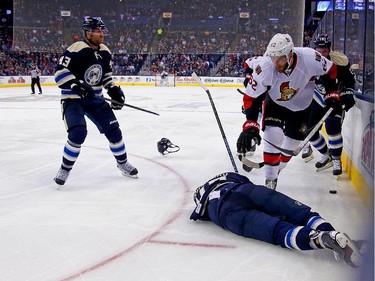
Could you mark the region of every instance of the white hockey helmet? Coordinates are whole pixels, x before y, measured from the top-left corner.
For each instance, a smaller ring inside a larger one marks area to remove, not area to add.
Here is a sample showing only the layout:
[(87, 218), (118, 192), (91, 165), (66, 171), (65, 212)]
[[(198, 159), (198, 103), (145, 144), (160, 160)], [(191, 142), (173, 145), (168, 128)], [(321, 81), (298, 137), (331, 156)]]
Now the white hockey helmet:
[(267, 47), (265, 55), (268, 56), (274, 57), (275, 56), (279, 57), (280, 56), (285, 56), (288, 58), (289, 53), (294, 50), (294, 44), (292, 39), (290, 35), (289, 34), (285, 34), (277, 33), (270, 41)]

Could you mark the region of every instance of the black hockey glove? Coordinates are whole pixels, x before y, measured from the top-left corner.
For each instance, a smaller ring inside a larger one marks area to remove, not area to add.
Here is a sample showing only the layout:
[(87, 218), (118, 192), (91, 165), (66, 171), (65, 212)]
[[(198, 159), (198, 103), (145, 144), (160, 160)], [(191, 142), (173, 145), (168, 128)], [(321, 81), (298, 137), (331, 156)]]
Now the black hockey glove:
[(243, 125), (243, 130), (240, 135), (237, 141), (237, 152), (239, 153), (246, 154), (246, 153), (251, 151), (252, 143), (252, 139), (259, 146), (261, 142), (261, 138), (259, 133), (260, 129), (260, 127), (258, 123), (254, 121), (250, 120), (247, 120)]
[(95, 92), (93, 88), (85, 82), (82, 80), (76, 80), (72, 83), (71, 88), (73, 92), (73, 93), (78, 95), (82, 98), (94, 98), (95, 96)]
[(346, 111), (347, 111), (355, 105), (355, 101), (354, 97), (353, 92), (352, 90), (347, 90), (340, 93), (340, 98), (343, 105), (343, 109)]
[(325, 104), (329, 107), (333, 108), (333, 110), (330, 116), (334, 116), (338, 114), (341, 115), (342, 111), (342, 107), (340, 99), (340, 94), (336, 91), (332, 91), (332, 92), (326, 94), (324, 97)]
[(111, 102), (111, 108), (115, 110), (121, 110), (124, 105), (125, 100), (125, 96), (123, 92), (119, 86), (112, 86), (108, 88), (108, 95), (117, 103)]
[(243, 83), (245, 88), (247, 87), (248, 83), (250, 80), (253, 70), (251, 68), (247, 67), (245, 70), (245, 78)]

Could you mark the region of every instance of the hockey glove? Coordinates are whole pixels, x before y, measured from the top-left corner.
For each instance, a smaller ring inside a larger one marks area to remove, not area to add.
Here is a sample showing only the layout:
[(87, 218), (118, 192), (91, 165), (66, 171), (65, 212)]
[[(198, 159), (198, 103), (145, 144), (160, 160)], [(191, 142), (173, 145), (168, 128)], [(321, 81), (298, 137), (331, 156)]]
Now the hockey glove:
[(245, 70), (245, 78), (243, 83), (245, 88), (246, 88), (250, 80), (251, 76), (251, 75), (253, 71), (251, 68), (247, 67)]
[(251, 120), (247, 120), (243, 125), (243, 130), (240, 135), (237, 141), (237, 152), (239, 153), (246, 154), (246, 153), (251, 151), (252, 145), (252, 139), (259, 146), (261, 142), (261, 138), (259, 133), (260, 129), (260, 127), (258, 123)]
[(333, 108), (333, 110), (330, 116), (334, 116), (342, 113), (342, 107), (340, 99), (340, 94), (336, 91), (332, 91), (332, 92), (326, 94), (324, 97), (325, 104), (329, 107)]
[(71, 88), (73, 92), (74, 93), (78, 95), (82, 98), (94, 98), (95, 96), (95, 92), (93, 88), (85, 82), (82, 80), (76, 80), (72, 83)]
[(111, 108), (115, 110), (121, 110), (124, 105), (125, 100), (125, 96), (123, 92), (119, 86), (110, 86), (108, 89), (108, 94), (111, 98), (112, 99), (118, 103), (111, 102)]
[(346, 111), (347, 111), (355, 105), (355, 102), (353, 92), (352, 90), (348, 90), (341, 92), (340, 97), (340, 98), (343, 105), (343, 109)]

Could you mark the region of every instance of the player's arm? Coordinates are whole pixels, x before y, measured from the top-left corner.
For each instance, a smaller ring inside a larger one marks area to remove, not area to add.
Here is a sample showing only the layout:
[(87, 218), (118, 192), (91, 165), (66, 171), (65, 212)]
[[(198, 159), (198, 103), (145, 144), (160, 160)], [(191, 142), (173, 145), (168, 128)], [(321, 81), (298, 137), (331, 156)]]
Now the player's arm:
[(315, 61), (313, 62), (311, 67), (313, 67), (316, 75), (320, 75), (319, 79), (315, 82), (317, 83), (319, 89), (320, 88), (325, 90), (322, 92), (325, 104), (329, 107), (333, 108), (332, 116), (333, 115), (341, 113), (342, 108), (341, 104), (340, 95), (338, 91), (337, 72), (337, 65), (333, 62), (324, 57), (318, 52), (315, 51)]
[(350, 68), (350, 63), (346, 55), (342, 53), (338, 52), (331, 52), (330, 54), (331, 60), (337, 64), (337, 78), (339, 82), (338, 88), (340, 95), (340, 97), (344, 110), (348, 111), (352, 107), (354, 106), (355, 102), (354, 95), (355, 77), (353, 73)]
[(111, 98), (114, 102), (111, 102), (111, 108), (115, 110), (119, 110), (124, 106), (125, 100), (125, 96), (120, 86), (116, 86), (112, 78), (112, 55), (110, 51), (105, 45), (101, 45), (101, 48), (105, 50), (104, 51), (103, 56), (104, 56), (104, 60), (108, 62), (104, 67), (103, 72), (104, 72), (103, 85), (104, 87), (107, 91), (107, 93)]
[(345, 66), (338, 66), (338, 77), (339, 85), (338, 87), (340, 95), (341, 102), (345, 111), (347, 111), (355, 105), (354, 93), (355, 79), (354, 75), (350, 68), (350, 64), (349, 64)]
[(242, 131), (239, 136), (237, 142), (237, 153), (245, 154), (251, 150), (253, 140), (259, 146), (261, 142), (260, 131), (260, 126), (258, 122), (257, 123), (259, 113), (260, 111), (268, 89), (262, 82), (265, 78), (266, 74), (262, 70), (261, 64), (255, 64), (254, 70), (251, 75), (248, 76), (248, 81), (245, 93), (243, 97), (243, 104), (244, 112), (246, 116), (246, 120), (242, 127)]
[(102, 83), (105, 89), (108, 89), (116, 85), (115, 84), (112, 78), (113, 72), (112, 63), (113, 65), (112, 56), (112, 55), (108, 47), (102, 44), (100, 48), (104, 50), (103, 54), (104, 58), (103, 59), (107, 62), (105, 66), (104, 65), (103, 73), (104, 75)]

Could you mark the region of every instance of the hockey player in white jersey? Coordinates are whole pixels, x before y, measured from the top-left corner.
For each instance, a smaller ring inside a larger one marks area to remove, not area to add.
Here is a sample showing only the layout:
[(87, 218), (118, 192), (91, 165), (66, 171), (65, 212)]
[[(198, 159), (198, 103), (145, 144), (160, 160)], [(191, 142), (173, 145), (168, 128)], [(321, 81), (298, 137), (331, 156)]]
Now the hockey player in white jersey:
[(260, 126), (257, 121), (259, 112), (264, 100), (262, 129), (264, 133), (264, 149), (263, 153), (265, 174), (265, 186), (275, 190), (279, 173), (287, 164), (293, 156), (283, 153), (269, 143), (279, 147), (290, 150), (296, 149), (307, 133), (307, 123), (309, 115), (309, 106), (313, 98), (315, 76), (324, 76), (324, 83), (327, 94), (324, 96), (326, 105), (336, 108), (340, 107), (340, 96), (337, 91), (336, 74), (336, 65), (311, 48), (294, 47), (291, 35), (277, 33), (270, 41), (264, 56), (247, 60), (246, 63), (249, 69), (248, 82), (243, 100), (246, 117), (242, 130), (237, 142), (237, 153), (246, 154), (251, 148), (252, 139), (259, 145), (261, 141)]

